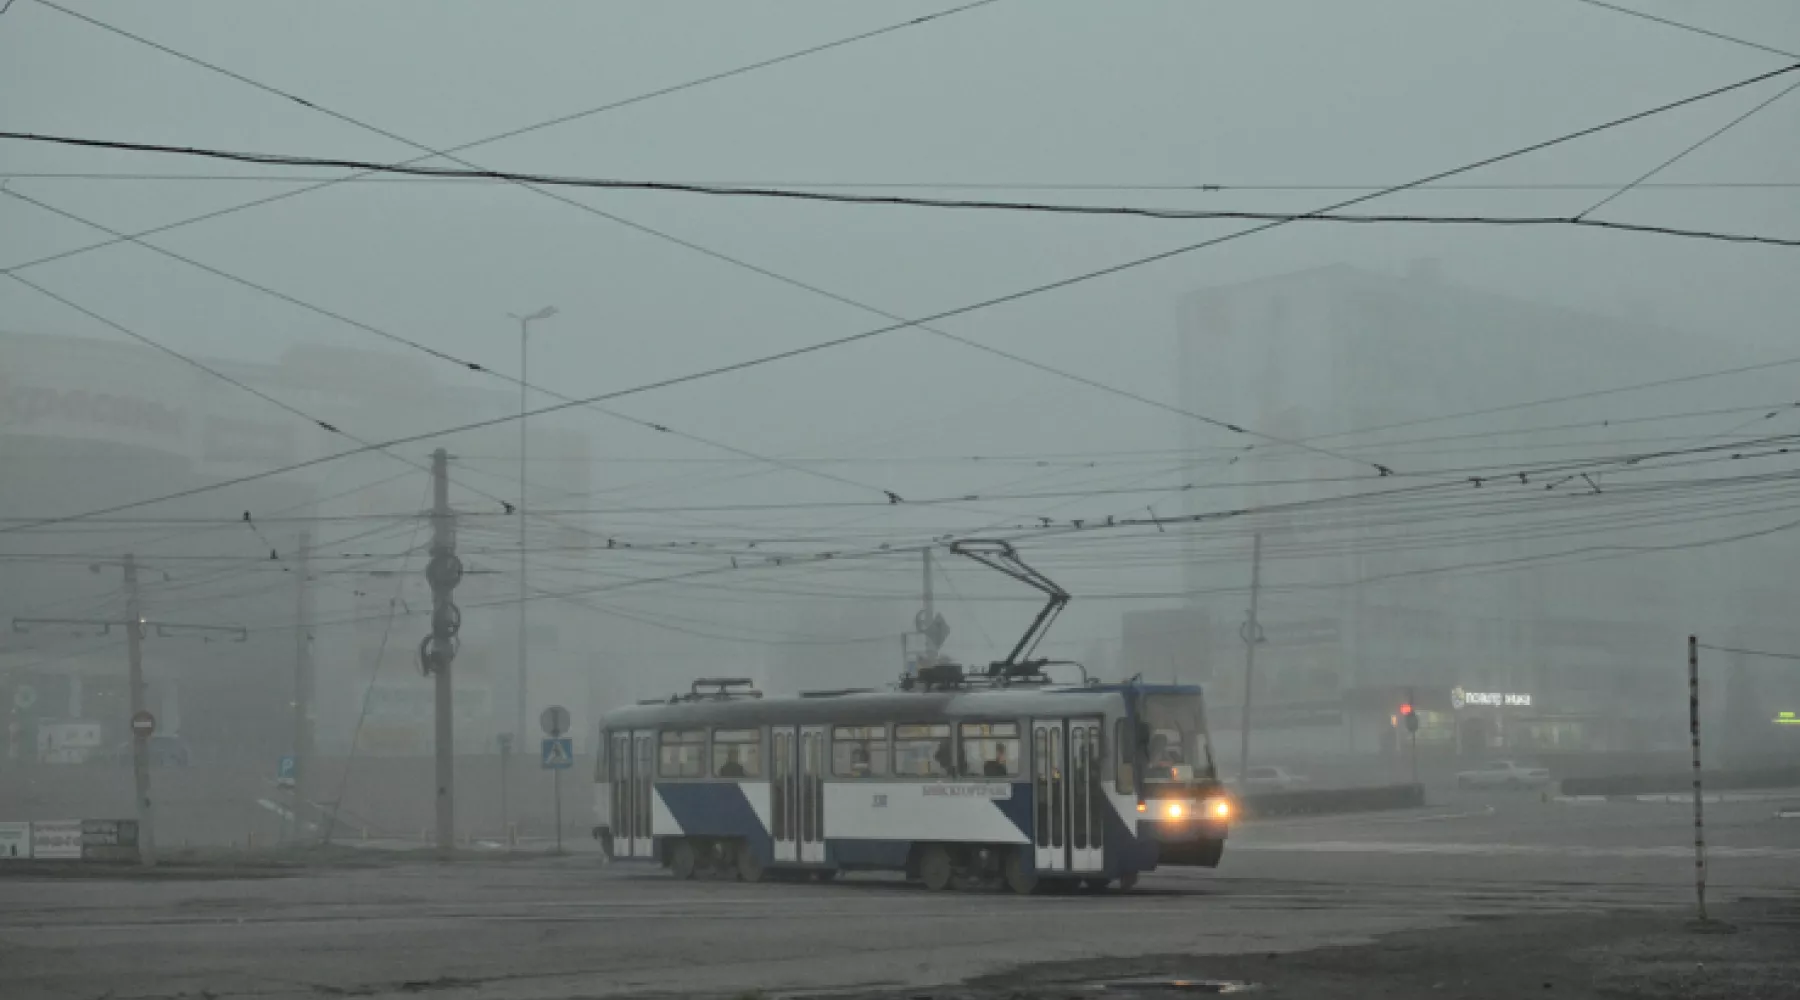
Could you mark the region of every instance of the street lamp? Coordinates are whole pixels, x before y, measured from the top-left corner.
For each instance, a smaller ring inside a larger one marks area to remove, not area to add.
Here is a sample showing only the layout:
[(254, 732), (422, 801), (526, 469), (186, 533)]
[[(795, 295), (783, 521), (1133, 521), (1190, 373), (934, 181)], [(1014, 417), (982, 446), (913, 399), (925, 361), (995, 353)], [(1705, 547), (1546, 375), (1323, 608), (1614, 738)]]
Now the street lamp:
[(528, 374), (528, 340), (530, 323), (554, 317), (559, 312), (555, 306), (547, 306), (527, 315), (507, 314), (519, 323), (521, 368), (520, 372), (519, 469), (519, 497), (516, 512), (518, 517), (519, 561), (517, 700), (514, 739), (522, 739), (525, 732), (527, 709), (527, 636), (528, 562), (526, 532)]

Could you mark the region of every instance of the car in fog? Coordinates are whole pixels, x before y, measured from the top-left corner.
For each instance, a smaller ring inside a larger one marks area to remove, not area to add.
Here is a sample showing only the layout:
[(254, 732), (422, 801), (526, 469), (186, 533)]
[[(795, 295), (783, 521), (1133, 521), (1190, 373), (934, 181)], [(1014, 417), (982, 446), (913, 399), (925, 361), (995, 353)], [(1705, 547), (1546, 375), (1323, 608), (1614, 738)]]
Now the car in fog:
[(1460, 772), (1456, 776), (1458, 787), (1463, 789), (1484, 788), (1521, 788), (1547, 785), (1551, 779), (1549, 771), (1543, 768), (1529, 768), (1511, 761), (1500, 760), (1487, 763), (1477, 768)]
[(1240, 783), (1242, 792), (1270, 792), (1295, 790), (1308, 784), (1310, 779), (1279, 766), (1255, 766), (1248, 768)]

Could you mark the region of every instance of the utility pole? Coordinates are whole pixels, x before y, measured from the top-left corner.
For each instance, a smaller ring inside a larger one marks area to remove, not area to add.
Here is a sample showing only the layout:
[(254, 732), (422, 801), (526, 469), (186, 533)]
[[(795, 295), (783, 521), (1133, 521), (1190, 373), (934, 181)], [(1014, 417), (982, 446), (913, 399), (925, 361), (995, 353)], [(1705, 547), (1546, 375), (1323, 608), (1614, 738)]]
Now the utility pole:
[(460, 581), (464, 568), (455, 553), (456, 540), (454, 516), (448, 501), (447, 451), (440, 447), (433, 452), (432, 465), (434, 502), (431, 516), (433, 532), (426, 574), (433, 596), (432, 628), (421, 645), (422, 668), (435, 678), (435, 795), (436, 845), (440, 852), (449, 853), (454, 847), (454, 752), (452, 667), (462, 615), (452, 600), (453, 590)]
[(312, 729), (314, 678), (311, 644), (312, 600), (310, 585), (310, 532), (303, 531), (299, 538), (297, 559), (294, 688), (292, 749), (294, 757), (291, 789), (290, 840), (296, 842), (302, 839), (301, 806), (306, 802), (304, 785), (313, 753)]
[(140, 861), (146, 868), (156, 864), (153, 803), (150, 797), (150, 771), (149, 740), (155, 729), (155, 717), (146, 709), (147, 695), (142, 663), (142, 641), (153, 626), (162, 637), (187, 634), (229, 633), (239, 642), (247, 642), (248, 630), (238, 627), (148, 621), (144, 616), (138, 584), (138, 568), (134, 555), (127, 553), (119, 563), (97, 562), (90, 565), (90, 570), (97, 573), (104, 566), (116, 565), (122, 568), (126, 599), (125, 620), (15, 617), (12, 622), (15, 631), (30, 631), (33, 626), (71, 627), (83, 628), (98, 626), (108, 635), (114, 626), (123, 626), (127, 635), (128, 689), (131, 714), (127, 725), (132, 734), (134, 787)]
[[(129, 696), (133, 720), (146, 711), (146, 690), (142, 667), (142, 641), (145, 624), (140, 601), (135, 555), (127, 553), (123, 560), (123, 575), (126, 592), (128, 669)], [(134, 730), (132, 742), (135, 799), (140, 863), (147, 868), (156, 865), (154, 830), (154, 812), (150, 795), (149, 734), (138, 735)]]
[(1252, 576), (1249, 613), (1241, 634), (1246, 646), (1246, 661), (1243, 686), (1240, 738), (1239, 783), (1246, 781), (1249, 764), (1253, 679), (1256, 647), (1264, 640), (1258, 618), (1262, 540), (1260, 531), (1254, 535)]

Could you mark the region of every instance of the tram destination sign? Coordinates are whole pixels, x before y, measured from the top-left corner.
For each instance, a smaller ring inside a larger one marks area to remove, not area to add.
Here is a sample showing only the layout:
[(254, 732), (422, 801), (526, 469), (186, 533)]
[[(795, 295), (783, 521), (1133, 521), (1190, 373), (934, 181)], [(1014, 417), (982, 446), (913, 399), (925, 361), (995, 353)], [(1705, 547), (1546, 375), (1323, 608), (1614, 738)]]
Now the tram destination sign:
[(1010, 800), (1012, 796), (1012, 787), (1010, 783), (952, 783), (934, 784), (922, 786), (923, 795), (927, 797), (977, 798), (993, 800)]

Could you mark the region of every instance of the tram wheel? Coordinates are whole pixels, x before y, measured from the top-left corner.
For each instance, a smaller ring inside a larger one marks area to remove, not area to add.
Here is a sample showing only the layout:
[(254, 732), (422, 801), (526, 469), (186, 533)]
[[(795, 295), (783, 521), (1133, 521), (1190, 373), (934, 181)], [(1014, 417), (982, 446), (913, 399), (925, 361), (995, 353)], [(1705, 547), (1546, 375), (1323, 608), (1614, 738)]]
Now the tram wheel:
[(1120, 891), (1129, 891), (1135, 888), (1139, 878), (1139, 874), (1135, 872), (1122, 873), (1117, 882), (1117, 886)]
[(1027, 895), (1034, 893), (1038, 889), (1039, 879), (1035, 871), (1027, 868), (1027, 863), (1023, 851), (1013, 850), (1007, 853), (1003, 865), (1003, 877), (1008, 888), (1016, 894)]
[(736, 851), (735, 866), (737, 877), (744, 882), (754, 883), (762, 881), (767, 873), (766, 868), (749, 843), (739, 843)]
[(921, 879), (928, 890), (939, 891), (949, 889), (953, 883), (954, 866), (948, 849), (941, 845), (931, 845), (924, 848), (920, 858), (919, 869)]
[(1091, 893), (1100, 893), (1105, 891), (1112, 884), (1110, 879), (1102, 878), (1088, 878), (1081, 881), (1081, 885), (1084, 890)]
[(836, 869), (821, 869), (813, 872), (812, 875), (814, 879), (820, 882), (829, 882), (834, 880), (838, 873)]
[(684, 839), (676, 841), (671, 847), (669, 867), (674, 877), (681, 880), (688, 880), (694, 877), (697, 867), (696, 851), (692, 843)]

